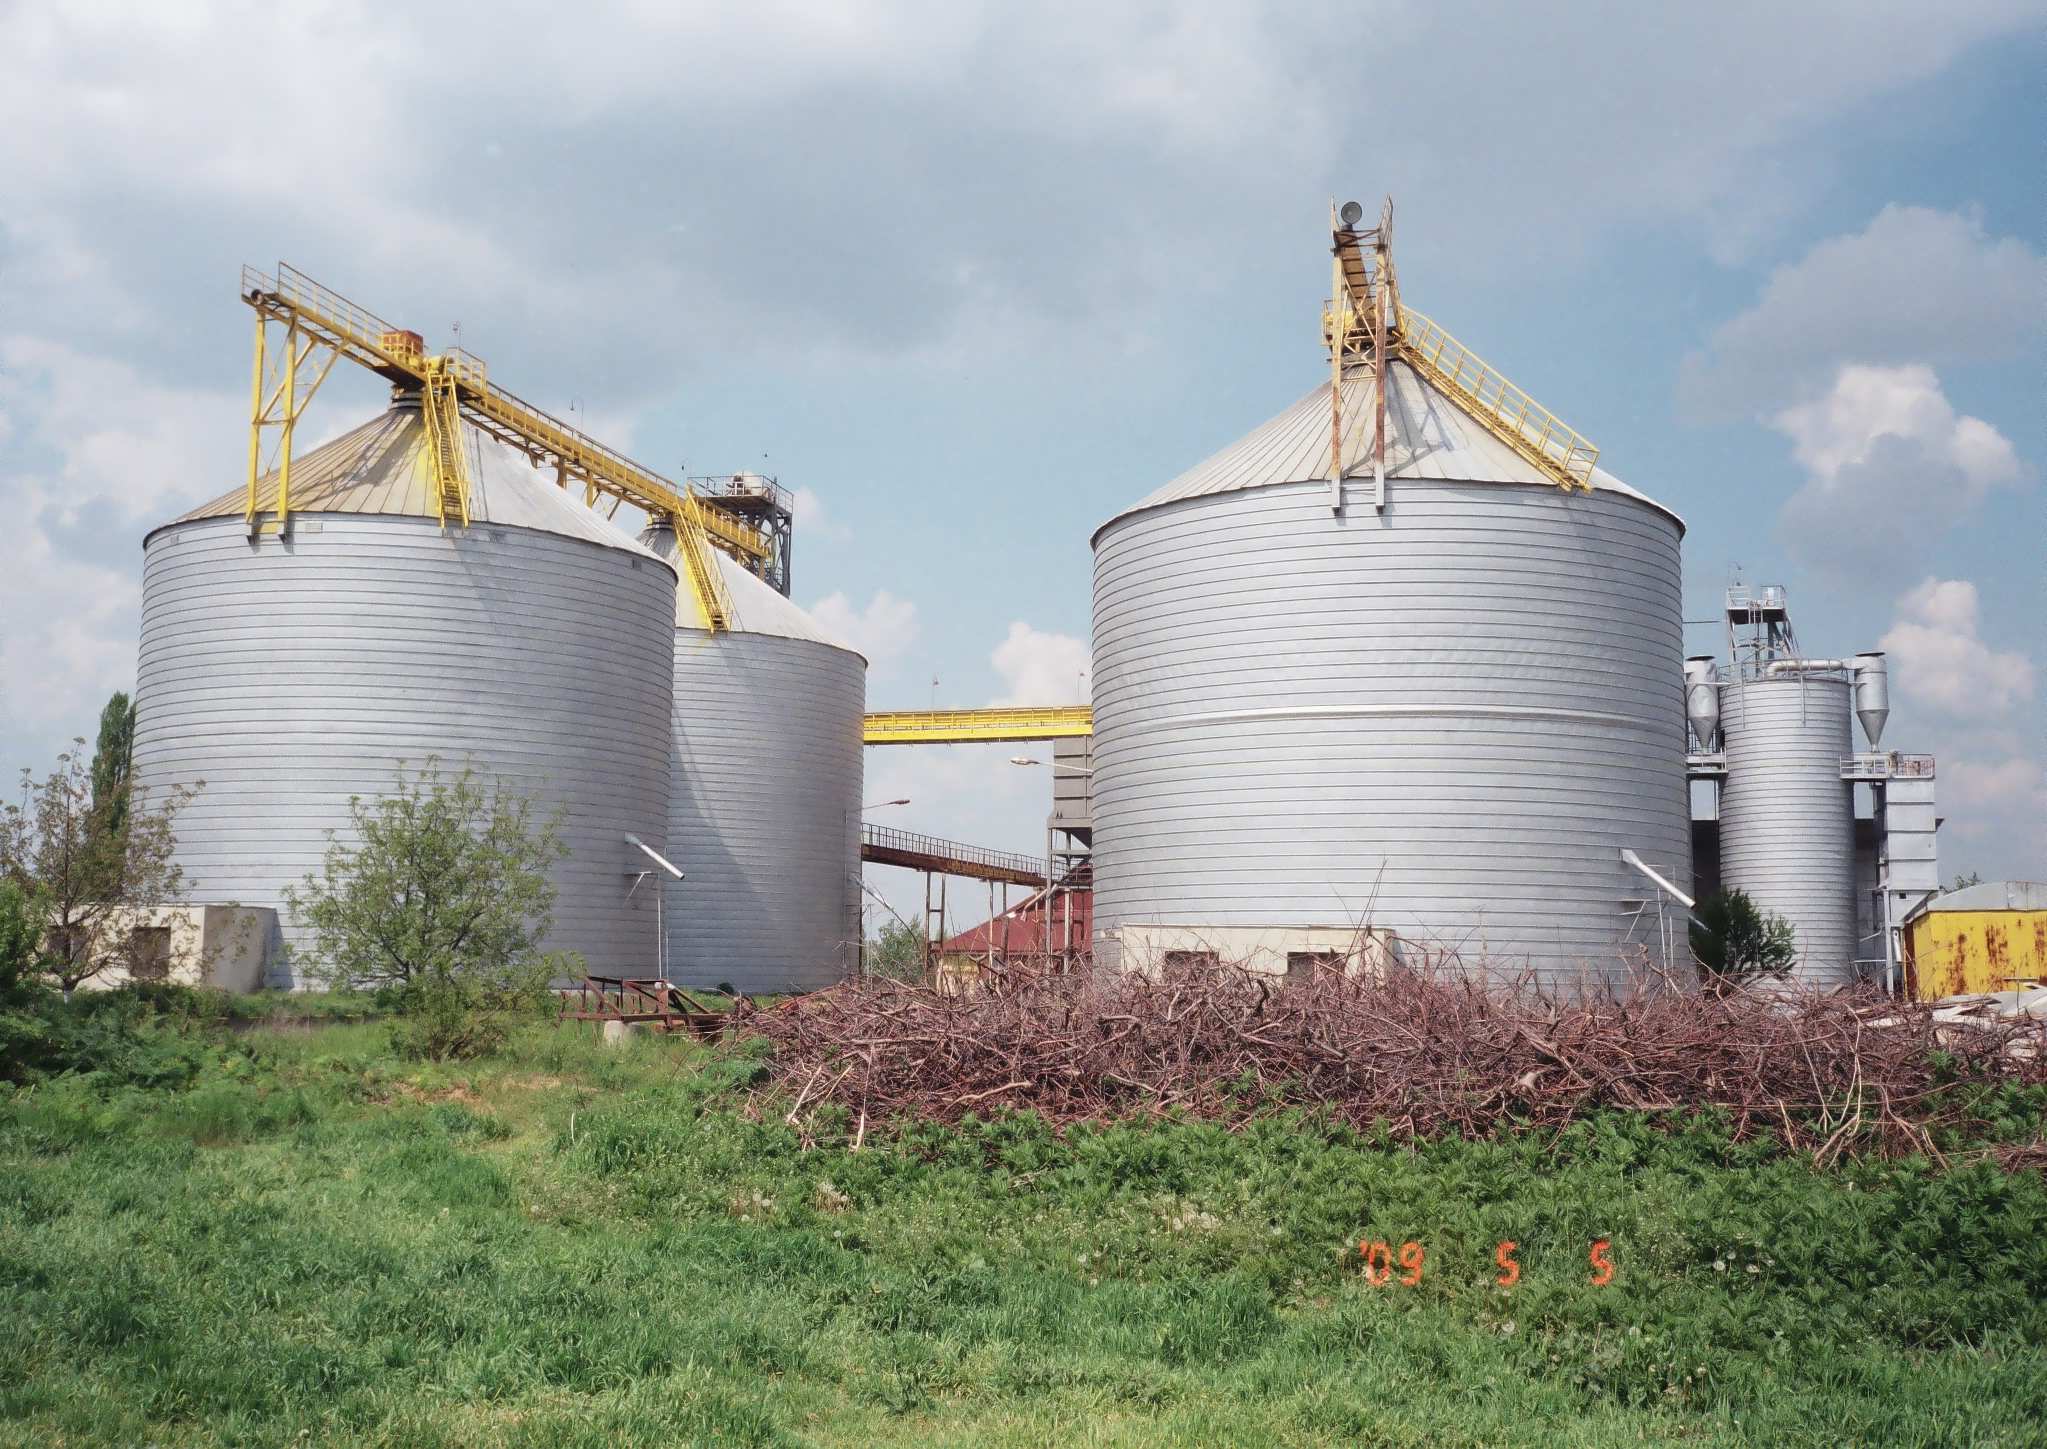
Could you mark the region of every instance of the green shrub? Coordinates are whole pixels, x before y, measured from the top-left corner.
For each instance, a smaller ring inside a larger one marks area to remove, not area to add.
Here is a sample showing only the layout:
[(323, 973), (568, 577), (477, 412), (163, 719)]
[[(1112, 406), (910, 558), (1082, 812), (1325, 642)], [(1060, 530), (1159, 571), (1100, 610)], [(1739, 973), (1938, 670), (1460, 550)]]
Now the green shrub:
[(391, 1030), (394, 1051), (407, 1059), (437, 1061), (470, 1060), (501, 1050), (515, 1027), (544, 1013), (553, 1002), (548, 984), (557, 976), (582, 975), (584, 969), (579, 957), (551, 955), (518, 971), (503, 970), (484, 976), (427, 973), (377, 993), (377, 1001), (397, 1014)]

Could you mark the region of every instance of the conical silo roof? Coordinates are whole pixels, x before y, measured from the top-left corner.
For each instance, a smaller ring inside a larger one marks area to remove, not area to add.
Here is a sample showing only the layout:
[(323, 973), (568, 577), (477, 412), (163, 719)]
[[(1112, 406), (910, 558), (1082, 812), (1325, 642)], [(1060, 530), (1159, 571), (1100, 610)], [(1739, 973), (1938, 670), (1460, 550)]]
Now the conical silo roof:
[[(1556, 487), (1556, 480), (1514, 450), (1403, 360), (1388, 364), (1386, 477)], [(1328, 480), (1330, 472), (1330, 383), (1324, 382), (1279, 414), (1107, 520), (1102, 527), (1130, 514), (1178, 501), (1272, 486)], [(1343, 405), (1345, 477), (1372, 476), (1371, 444), (1375, 415), (1372, 379), (1360, 372), (1345, 378)], [(1592, 489), (1625, 495), (1677, 515), (1601, 469), (1592, 470)]]
[[(859, 655), (865, 663), (865, 655), (826, 629), (801, 608), (722, 551), (713, 548), (710, 552), (732, 606), (729, 626), (733, 631), (810, 641)], [(666, 527), (652, 527), (642, 532), (639, 542), (684, 574), (677, 556), (674, 533)], [(703, 629), (703, 617), (691, 589), (686, 584), (677, 593), (677, 628)]]
[[(292, 458), (291, 513), (437, 518), (424, 422), (416, 396), (400, 396), (382, 413), (334, 439)], [(462, 431), (468, 455), (470, 524), (515, 527), (550, 533), (653, 557), (659, 556), (583, 505), (522, 454), (465, 420)], [(248, 501), (246, 486), (238, 487), (160, 526), (245, 515)], [(279, 479), (275, 470), (258, 481), (257, 508), (275, 512)]]

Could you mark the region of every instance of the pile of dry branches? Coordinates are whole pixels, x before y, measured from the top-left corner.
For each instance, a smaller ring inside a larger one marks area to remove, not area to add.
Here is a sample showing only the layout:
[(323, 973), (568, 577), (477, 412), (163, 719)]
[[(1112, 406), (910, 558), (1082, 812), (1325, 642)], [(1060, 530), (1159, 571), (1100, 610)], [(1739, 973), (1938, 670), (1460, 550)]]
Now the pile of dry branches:
[[(1328, 972), (1290, 984), (1227, 966), (1193, 965), (1152, 974), (1014, 977), (962, 996), (876, 979), (762, 1010), (743, 1004), (736, 1025), (772, 1042), (774, 1082), (794, 1123), (828, 1102), (848, 1109), (862, 1138), (869, 1124), (900, 1114), (943, 1120), (1005, 1108), (1033, 1110), (1057, 1124), (1175, 1110), (1232, 1122), (1276, 1103), (1312, 1105), (1358, 1127), (1382, 1122), (1399, 1139), (1560, 1128), (1593, 1108), (1725, 1110), (1738, 1140), (1767, 1130), (1828, 1162), (1848, 1148), (1937, 1155), (1936, 1130), (1963, 1124), (1967, 1094), (1943, 1089), (1954, 1082), (2047, 1083), (2047, 1024), (2037, 1020), (1936, 1021), (1931, 1009), (1853, 993), (1742, 993), (1721, 997), (1665, 989), (1624, 998), (1553, 1001), (1524, 985), (1511, 989), (1441, 972), (1399, 970), (1377, 978)], [(2047, 1161), (2039, 1140), (1997, 1154), (2011, 1164)]]

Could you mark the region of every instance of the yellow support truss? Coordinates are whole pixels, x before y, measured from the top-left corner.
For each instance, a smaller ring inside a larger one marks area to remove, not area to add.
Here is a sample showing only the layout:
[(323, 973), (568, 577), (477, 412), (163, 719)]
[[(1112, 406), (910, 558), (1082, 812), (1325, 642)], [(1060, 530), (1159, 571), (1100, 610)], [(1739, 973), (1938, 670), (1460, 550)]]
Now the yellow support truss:
[[(436, 356), (425, 355), (418, 334), (397, 327), (282, 263), (274, 275), (244, 266), (240, 295), (258, 314), (249, 481), (249, 515), (252, 531), (259, 527), (256, 506), (265, 428), (281, 430), (277, 528), (288, 520), (292, 433), (298, 416), (334, 362), (343, 357), (398, 384), (418, 384), (427, 413), (439, 517), (468, 523), (466, 475), (446, 471), (460, 466), (459, 427), (448, 420), (463, 418), (554, 471), (564, 488), (572, 480), (584, 484), (586, 503), (603, 494), (643, 510), (651, 521), (669, 523), (677, 530), (678, 552), (708, 629), (729, 628), (731, 603), (705, 548), (716, 547), (752, 567), (773, 558), (774, 542), (765, 532), (698, 502), (695, 495), (489, 381), (483, 360), (458, 348)], [(316, 375), (302, 381), (301, 372), (315, 349), (329, 354)], [(444, 464), (433, 432), (455, 441), (453, 464)], [(285, 345), (273, 356), (267, 340), (272, 327), (284, 329)]]
[(1376, 228), (1360, 229), (1362, 210), (1354, 202), (1332, 212), (1332, 292), (1323, 316), (1323, 331), (1332, 366), (1330, 467), (1333, 505), (1340, 509), (1345, 427), (1342, 408), (1345, 376), (1358, 372), (1370, 378), (1377, 416), (1371, 438), (1376, 503), (1383, 507), (1386, 426), (1383, 372), (1388, 353), (1401, 359), (1466, 410), (1480, 424), (1567, 491), (1589, 491), (1599, 449), (1472, 352), (1431, 319), (1403, 303), (1391, 259), (1392, 201), (1387, 199)]
[(1092, 709), (1088, 706), (1055, 707), (964, 709), (867, 713), (865, 717), (864, 743), (873, 745), (1039, 741), (1092, 735)]

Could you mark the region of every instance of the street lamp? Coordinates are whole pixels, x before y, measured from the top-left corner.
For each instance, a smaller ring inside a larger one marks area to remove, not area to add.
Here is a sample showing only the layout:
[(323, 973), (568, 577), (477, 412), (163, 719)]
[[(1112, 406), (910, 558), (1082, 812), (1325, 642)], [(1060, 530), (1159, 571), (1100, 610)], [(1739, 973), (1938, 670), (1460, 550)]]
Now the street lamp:
[(1084, 775), (1093, 775), (1094, 769), (1049, 762), (1022, 756), (1012, 756), (1008, 762), (1017, 766), (1031, 766), (1048, 768), (1056, 772), (1061, 772)]
[(863, 811), (896, 806), (905, 806), (913, 802), (907, 797), (865, 804), (860, 807)]

